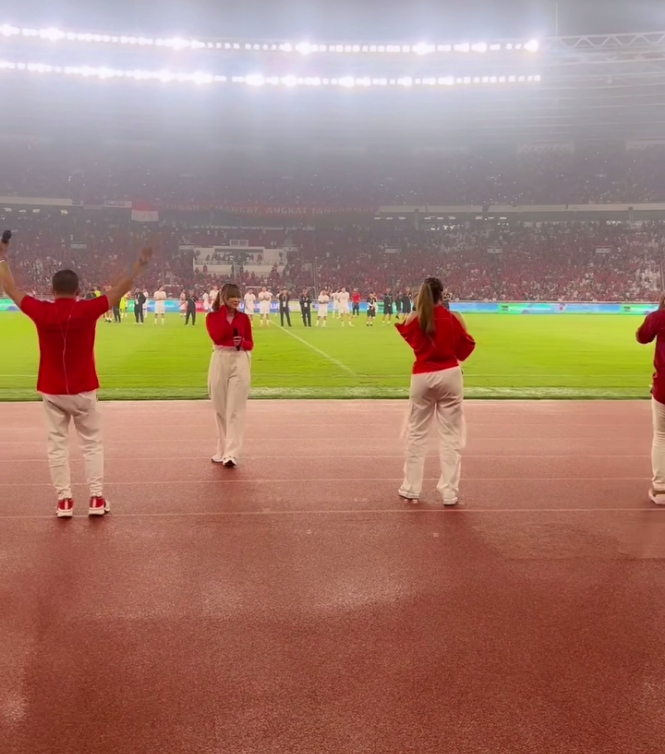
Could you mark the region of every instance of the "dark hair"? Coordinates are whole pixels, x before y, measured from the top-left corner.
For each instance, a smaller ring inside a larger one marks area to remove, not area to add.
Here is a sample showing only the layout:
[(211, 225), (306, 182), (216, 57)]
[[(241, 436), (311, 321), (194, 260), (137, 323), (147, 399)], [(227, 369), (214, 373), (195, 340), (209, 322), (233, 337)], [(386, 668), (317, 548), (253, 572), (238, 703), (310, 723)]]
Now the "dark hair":
[(418, 319), (423, 332), (430, 335), (435, 332), (434, 317), (434, 306), (441, 303), (443, 290), (443, 284), (438, 278), (428, 277), (423, 283), (419, 291), (416, 302), (416, 310)]
[(223, 303), (230, 298), (236, 298), (240, 299), (241, 295), (239, 287), (233, 283), (225, 283), (222, 287), (214, 301), (211, 309), (215, 312), (219, 311)]
[(52, 287), (54, 294), (59, 295), (71, 296), (76, 295), (79, 291), (79, 279), (77, 274), (71, 270), (63, 270), (56, 272), (52, 279)]

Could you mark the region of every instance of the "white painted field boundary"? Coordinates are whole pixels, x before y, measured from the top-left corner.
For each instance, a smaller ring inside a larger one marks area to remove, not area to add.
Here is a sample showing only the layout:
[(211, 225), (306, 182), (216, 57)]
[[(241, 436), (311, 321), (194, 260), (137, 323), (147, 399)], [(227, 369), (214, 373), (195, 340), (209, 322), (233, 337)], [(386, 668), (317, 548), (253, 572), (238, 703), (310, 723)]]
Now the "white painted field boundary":
[[(642, 400), (650, 397), (648, 388), (538, 388), (518, 387), (512, 388), (490, 387), (470, 387), (465, 390), (466, 399), (525, 400)], [(408, 399), (409, 390), (406, 383), (403, 387), (368, 386), (342, 387), (252, 387), (251, 399)], [(166, 387), (157, 388), (102, 388), (99, 394), (100, 400), (141, 400), (145, 401), (166, 400), (206, 400), (208, 395), (205, 387), (196, 388)], [(40, 400), (36, 390), (31, 386), (24, 388), (0, 388), (0, 402)]]
[(296, 335), (287, 328), (278, 328), (283, 332), (315, 352), (335, 365), (347, 373), (353, 376), (357, 376), (357, 374), (347, 366), (340, 361), (336, 359), (304, 339)]

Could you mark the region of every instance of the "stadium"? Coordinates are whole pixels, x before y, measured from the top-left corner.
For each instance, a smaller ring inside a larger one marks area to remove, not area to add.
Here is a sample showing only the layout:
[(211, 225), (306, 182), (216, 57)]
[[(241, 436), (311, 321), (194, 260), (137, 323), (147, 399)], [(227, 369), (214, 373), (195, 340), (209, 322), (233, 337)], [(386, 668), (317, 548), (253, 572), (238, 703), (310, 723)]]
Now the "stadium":
[[(161, 22), (54, 23), (54, 16), (1, 18), (0, 226), (12, 232), (0, 283), (0, 520), (0, 603), (8, 605), (0, 619), (0, 731), (10, 753), (276, 752), (662, 752), (665, 741), (657, 705), (663, 701), (661, 522), (659, 392), (649, 320), (659, 316), (665, 284), (665, 31), (605, 31), (613, 14), (574, 35), (561, 30), (558, 4), (555, 27), (537, 34), (514, 16), (486, 34), (487, 24), (405, 24), (385, 34), (360, 23), (342, 34), (333, 20), (307, 35), (283, 18), (265, 35), (257, 11), (251, 35), (207, 7), (195, 33)], [(463, 375), (466, 419), (459, 419), (460, 488), (446, 500), (447, 419), (418, 442), (426, 458), (422, 490), (406, 492), (420, 354), (406, 330), (423, 318), (423, 289), (439, 278), (444, 317), (474, 342), (469, 360), (452, 359)], [(61, 270), (76, 271), (78, 287), (63, 296), (97, 308), (92, 327), (103, 429), (84, 425), (82, 404), (56, 404), (50, 398), (98, 395), (90, 386), (69, 391), (72, 312), (50, 330), (41, 328)], [(244, 453), (215, 448), (220, 412), (213, 388), (216, 372), (241, 361), (252, 381), (246, 409)], [(44, 361), (50, 348), (62, 360), (66, 390), (45, 389)], [(74, 484), (64, 478), (70, 417), (83, 444), (70, 448)], [(92, 473), (94, 448), (103, 430), (105, 466)], [(79, 509), (92, 476), (90, 520)], [(55, 484), (60, 518), (51, 515)]]

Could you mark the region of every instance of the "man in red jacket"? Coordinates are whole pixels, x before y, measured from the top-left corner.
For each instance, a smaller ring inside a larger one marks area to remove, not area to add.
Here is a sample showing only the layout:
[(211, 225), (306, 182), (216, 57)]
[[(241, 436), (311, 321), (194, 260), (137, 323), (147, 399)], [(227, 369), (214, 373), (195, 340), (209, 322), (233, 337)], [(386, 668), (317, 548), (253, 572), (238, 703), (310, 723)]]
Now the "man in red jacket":
[(653, 428), (652, 460), (653, 476), (652, 484), (649, 494), (651, 501), (660, 505), (665, 505), (665, 296), (662, 296), (657, 310), (649, 314), (637, 332), (637, 341), (642, 344), (648, 344), (656, 340), (655, 356), (654, 363), (655, 370), (652, 387), (652, 406)]
[(69, 424), (73, 422), (82, 443), (86, 476), (90, 491), (89, 515), (102, 516), (111, 509), (103, 493), (104, 458), (100, 415), (97, 404), (98, 379), (95, 364), (94, 349), (97, 320), (108, 311), (118, 305), (122, 296), (130, 290), (135, 279), (146, 267), (152, 254), (151, 249), (144, 249), (132, 270), (104, 295), (90, 300), (79, 300), (79, 278), (72, 270), (61, 270), (54, 275), (52, 283), (54, 302), (36, 300), (17, 288), (8, 262), (9, 234), (5, 233), (0, 244), (0, 287), (35, 324), (39, 340), (40, 356), (37, 390), (42, 396), (48, 430), (48, 458), (52, 481), (58, 496), (57, 517), (72, 518), (73, 510), (68, 444)]

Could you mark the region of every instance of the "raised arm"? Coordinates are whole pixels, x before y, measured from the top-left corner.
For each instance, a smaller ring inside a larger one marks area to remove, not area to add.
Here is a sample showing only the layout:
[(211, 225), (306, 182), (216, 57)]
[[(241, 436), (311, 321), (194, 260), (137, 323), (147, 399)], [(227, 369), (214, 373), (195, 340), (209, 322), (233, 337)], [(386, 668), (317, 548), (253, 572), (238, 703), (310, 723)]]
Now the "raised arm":
[(135, 278), (141, 275), (147, 267), (152, 257), (152, 248), (144, 248), (132, 268), (131, 272), (116, 283), (106, 295), (110, 308), (117, 306), (124, 295), (129, 292), (132, 287)]
[(17, 306), (20, 310), (25, 294), (25, 292), (17, 288), (8, 260), (9, 244), (11, 237), (11, 231), (5, 231), (0, 242), (0, 290), (4, 290), (6, 294)]

